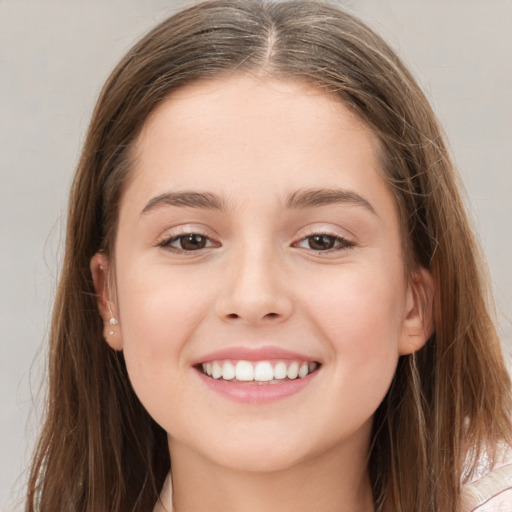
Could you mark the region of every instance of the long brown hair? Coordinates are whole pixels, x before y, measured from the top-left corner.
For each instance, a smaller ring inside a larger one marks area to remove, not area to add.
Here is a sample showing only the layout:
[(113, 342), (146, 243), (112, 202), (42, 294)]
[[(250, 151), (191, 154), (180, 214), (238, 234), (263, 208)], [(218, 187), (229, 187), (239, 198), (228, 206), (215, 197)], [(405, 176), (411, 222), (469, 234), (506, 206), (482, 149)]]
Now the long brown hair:
[(122, 354), (114, 351), (105, 343), (89, 267), (90, 258), (100, 249), (109, 254), (114, 244), (119, 202), (130, 173), (130, 150), (149, 113), (177, 87), (229, 73), (250, 73), (277, 78), (292, 77), (305, 80), (342, 99), (380, 137), (382, 170), (399, 207), (406, 265), (410, 272), (421, 266), (431, 271), (435, 284), (434, 313), (435, 332), (421, 351), (400, 359), (393, 384), (375, 416), (369, 466), (377, 511), (418, 512), (458, 512), (461, 486), (484, 451), (492, 456), (495, 445), (511, 441), (511, 398), (509, 380), (492, 320), (482, 262), (459, 191), (458, 179), (446, 149), (440, 128), (425, 97), (405, 67), (383, 40), (358, 20), (331, 3), (303, 0), (264, 2), (253, 0), (212, 0), (187, 8), (158, 25), (125, 56), (105, 84), (93, 115), (70, 195), (65, 257), (54, 309), (50, 339), (49, 390), (46, 418), (33, 463), (28, 489), (27, 511), (119, 512), (152, 510), (170, 465), (165, 432), (151, 419), (132, 391)]

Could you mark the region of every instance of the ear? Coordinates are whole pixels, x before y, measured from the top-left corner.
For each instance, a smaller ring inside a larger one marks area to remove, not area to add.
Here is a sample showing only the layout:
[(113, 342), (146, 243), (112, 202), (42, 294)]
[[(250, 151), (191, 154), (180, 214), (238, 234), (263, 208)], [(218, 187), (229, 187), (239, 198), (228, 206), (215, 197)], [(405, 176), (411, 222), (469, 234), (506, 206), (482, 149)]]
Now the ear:
[(422, 267), (411, 276), (407, 289), (405, 314), (402, 326), (402, 331), (399, 346), (399, 354), (404, 355), (411, 354), (422, 348), (434, 331), (433, 305), (434, 289), (434, 281), (430, 272)]
[(110, 263), (108, 258), (103, 252), (98, 252), (91, 259), (90, 266), (93, 282), (97, 297), (97, 303), (99, 312), (103, 320), (104, 327), (103, 332), (104, 337), (108, 344), (115, 350), (122, 350), (123, 346), (122, 339), (121, 327), (118, 321), (117, 309), (112, 297), (110, 284), (112, 280)]

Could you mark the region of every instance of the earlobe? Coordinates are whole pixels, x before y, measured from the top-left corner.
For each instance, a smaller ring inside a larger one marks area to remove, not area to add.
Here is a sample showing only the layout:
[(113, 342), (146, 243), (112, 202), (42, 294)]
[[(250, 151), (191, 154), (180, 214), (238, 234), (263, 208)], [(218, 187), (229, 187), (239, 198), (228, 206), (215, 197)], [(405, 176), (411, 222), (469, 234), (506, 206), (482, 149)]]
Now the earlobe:
[(98, 252), (91, 258), (90, 266), (94, 287), (96, 292), (98, 309), (104, 325), (103, 334), (106, 341), (114, 350), (122, 350), (123, 346), (122, 342), (121, 329), (117, 317), (116, 307), (111, 294), (110, 277), (111, 270), (108, 257), (103, 252)]
[(406, 305), (399, 348), (399, 354), (404, 355), (411, 354), (422, 348), (434, 331), (433, 307), (434, 287), (434, 282), (432, 276), (428, 270), (421, 268), (413, 274), (408, 285), (406, 301)]

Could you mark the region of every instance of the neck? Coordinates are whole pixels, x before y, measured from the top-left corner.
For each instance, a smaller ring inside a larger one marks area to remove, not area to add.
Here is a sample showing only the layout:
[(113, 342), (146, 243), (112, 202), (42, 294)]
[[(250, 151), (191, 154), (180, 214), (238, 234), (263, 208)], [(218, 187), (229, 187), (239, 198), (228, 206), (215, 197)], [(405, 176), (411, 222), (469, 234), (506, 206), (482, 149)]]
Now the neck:
[(365, 452), (354, 453), (354, 449), (333, 448), (317, 456), (284, 469), (272, 471), (259, 472), (227, 468), (205, 459), (182, 444), (169, 442), (172, 462), (173, 512), (306, 512), (374, 512), (371, 486), (368, 474), (366, 456)]

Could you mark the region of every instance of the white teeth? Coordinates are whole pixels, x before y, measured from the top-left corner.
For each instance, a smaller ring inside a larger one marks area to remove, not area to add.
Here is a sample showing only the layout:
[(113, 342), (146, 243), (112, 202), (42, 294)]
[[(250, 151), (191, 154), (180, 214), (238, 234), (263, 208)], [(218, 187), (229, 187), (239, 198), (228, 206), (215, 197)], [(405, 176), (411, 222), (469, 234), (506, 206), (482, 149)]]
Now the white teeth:
[(219, 363), (215, 362), (214, 362), (212, 366), (212, 377), (215, 379), (219, 379), (222, 375), (222, 369)]
[(274, 370), (274, 378), (278, 380), (281, 380), (286, 378), (287, 374), (287, 367), (285, 363), (283, 362), (279, 362), (275, 365)]
[(234, 379), (236, 374), (235, 370), (235, 366), (231, 363), (227, 361), (223, 363), (222, 372), (222, 376), (224, 380), (230, 380)]
[(201, 364), (203, 373), (217, 380), (222, 378), (227, 381), (236, 379), (237, 381), (248, 382), (254, 381), (262, 383), (287, 379), (292, 380), (305, 377), (318, 368), (317, 362), (279, 361), (273, 363), (269, 361), (262, 361), (254, 362), (243, 360), (237, 361), (212, 361)]
[(296, 379), (298, 375), (299, 367), (298, 363), (294, 362), (288, 367), (287, 372), (287, 377), (290, 379)]
[(268, 362), (264, 361), (262, 362), (258, 362), (255, 367), (254, 376), (254, 380), (266, 382), (264, 381), (270, 381), (274, 379), (274, 371), (271, 364)]
[(250, 381), (254, 380), (254, 371), (253, 367), (251, 363), (247, 361), (238, 361), (236, 365), (236, 379), (240, 381)]
[(302, 378), (308, 375), (309, 371), (309, 367), (308, 363), (303, 363), (300, 367), (298, 372), (298, 376), (301, 378)]

